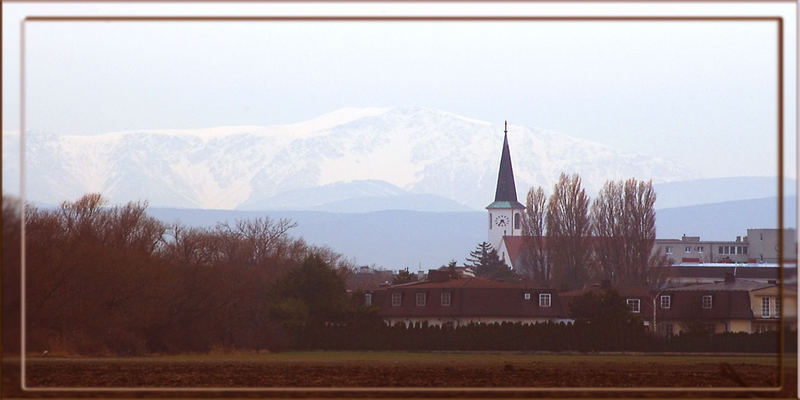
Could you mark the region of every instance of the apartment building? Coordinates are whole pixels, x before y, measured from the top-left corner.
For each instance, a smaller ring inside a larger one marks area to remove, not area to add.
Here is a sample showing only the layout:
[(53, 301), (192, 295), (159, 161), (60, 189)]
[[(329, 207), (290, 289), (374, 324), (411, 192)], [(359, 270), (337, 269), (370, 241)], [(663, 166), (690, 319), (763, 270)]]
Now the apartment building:
[[(778, 229), (747, 229), (747, 236), (737, 236), (735, 240), (725, 241), (701, 240), (700, 236), (683, 236), (679, 239), (657, 239), (653, 251), (666, 256), (672, 265), (687, 263), (741, 263), (750, 264), (778, 262), (778, 245), (781, 236)], [(785, 229), (782, 240), (784, 262), (796, 262), (797, 254), (796, 229)]]

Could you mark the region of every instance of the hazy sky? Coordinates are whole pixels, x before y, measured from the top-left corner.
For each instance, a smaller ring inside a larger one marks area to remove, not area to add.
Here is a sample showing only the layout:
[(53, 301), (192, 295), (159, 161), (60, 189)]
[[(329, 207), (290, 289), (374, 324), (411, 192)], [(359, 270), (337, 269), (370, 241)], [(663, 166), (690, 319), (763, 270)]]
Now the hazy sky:
[[(410, 105), (436, 108), (478, 119), (546, 128), (628, 150), (662, 156), (695, 168), (701, 177), (754, 175), (771, 176), (776, 174), (777, 82), (776, 24), (771, 22), (113, 22), (28, 22), (27, 27), (27, 129), (69, 134), (93, 134), (119, 130), (279, 124), (301, 121), (343, 107), (381, 107)], [(17, 96), (7, 88), (4, 64), (4, 115), (13, 115), (18, 108)], [(18, 118), (3, 118), (3, 130), (18, 130)], [(788, 161), (794, 166), (794, 151)]]

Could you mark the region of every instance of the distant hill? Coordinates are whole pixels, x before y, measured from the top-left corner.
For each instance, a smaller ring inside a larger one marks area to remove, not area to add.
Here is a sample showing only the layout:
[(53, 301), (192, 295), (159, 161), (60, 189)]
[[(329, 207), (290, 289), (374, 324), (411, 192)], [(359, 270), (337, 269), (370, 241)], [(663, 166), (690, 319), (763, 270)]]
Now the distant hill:
[[(653, 184), (657, 194), (656, 208), (660, 209), (743, 200), (777, 197), (777, 187), (778, 179), (774, 177), (728, 177), (724, 178), (715, 178), (691, 180)], [(784, 196), (796, 196), (796, 180), (790, 179), (784, 179)]]
[[(338, 213), (311, 211), (244, 211), (150, 208), (149, 214), (168, 222), (179, 220), (183, 224), (195, 226), (210, 226), (220, 221), (269, 216), (273, 218), (290, 218), (298, 223), (298, 227), (291, 231), (292, 235), (318, 245), (326, 245), (362, 264), (370, 264), (395, 269), (408, 267), (414, 271), (419, 265), (424, 269), (443, 265), (454, 257), (460, 264), (477, 243), (486, 240), (486, 214), (482, 212), (426, 212), (401, 210), (360, 213)], [(729, 240), (745, 234), (747, 228), (764, 228), (777, 227), (776, 197), (657, 210), (657, 237), (662, 238), (679, 238), (682, 234), (699, 235), (702, 239), (717, 240)], [(784, 209), (787, 227), (795, 227), (796, 213), (795, 208), (796, 196), (788, 197)]]
[[(730, 240), (736, 236), (744, 236), (747, 228), (774, 228), (778, 226), (777, 217), (777, 197), (734, 201), (657, 210), (657, 237), (662, 238), (678, 238), (684, 234), (691, 236), (699, 236), (705, 240)], [(787, 196), (784, 203), (784, 227), (796, 227), (797, 214), (796, 210), (797, 196)]]
[(292, 236), (304, 238), (309, 243), (328, 246), (336, 251), (354, 259), (361, 265), (374, 264), (392, 269), (409, 268), (414, 272), (420, 264), (423, 269), (442, 266), (454, 257), (460, 264), (477, 243), (486, 240), (485, 221), (486, 217), (483, 212), (425, 212), (401, 210), (360, 213), (336, 213), (309, 211), (244, 211), (152, 208), (148, 214), (167, 222), (178, 221), (185, 225), (198, 226), (211, 226), (218, 222), (267, 216), (271, 218), (290, 218), (297, 223), (298, 227), (289, 232)]
[(376, 180), (358, 180), (347, 182), (341, 182), (309, 188), (291, 190), (260, 201), (249, 201), (237, 208), (243, 210), (302, 210), (340, 212), (367, 212), (385, 210), (406, 210), (443, 212), (454, 211), (475, 211), (470, 208), (453, 200), (432, 194), (415, 194), (384, 181)]

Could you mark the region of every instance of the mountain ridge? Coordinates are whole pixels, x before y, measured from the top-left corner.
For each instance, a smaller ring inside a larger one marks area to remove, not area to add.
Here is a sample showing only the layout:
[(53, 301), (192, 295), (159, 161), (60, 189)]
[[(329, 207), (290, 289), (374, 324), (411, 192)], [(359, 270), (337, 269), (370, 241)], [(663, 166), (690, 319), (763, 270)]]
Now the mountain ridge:
[[(217, 127), (208, 129), (127, 131), (91, 136), (57, 136), (49, 133), (31, 132), (26, 136), (27, 194), (31, 200), (55, 203), (91, 192), (100, 192), (116, 203), (145, 198), (157, 206), (234, 209), (246, 204), (260, 204), (283, 193), (349, 181), (381, 180), (413, 194), (431, 194), (479, 209), (485, 207), (486, 194), (494, 191), (502, 141), (502, 125), (477, 120), (444, 111), (415, 107), (340, 109), (310, 120), (286, 125)], [(527, 188), (534, 184), (550, 188), (561, 171), (580, 173), (589, 193), (595, 193), (606, 179), (620, 179), (633, 176), (658, 182), (685, 179), (694, 175), (692, 171), (661, 158), (623, 152), (607, 146), (544, 129), (523, 127), (510, 124), (509, 140), (519, 196), (523, 198)], [(19, 154), (10, 149), (19, 145), (19, 136), (4, 132), (3, 160), (3, 179), (9, 189), (19, 185)]]

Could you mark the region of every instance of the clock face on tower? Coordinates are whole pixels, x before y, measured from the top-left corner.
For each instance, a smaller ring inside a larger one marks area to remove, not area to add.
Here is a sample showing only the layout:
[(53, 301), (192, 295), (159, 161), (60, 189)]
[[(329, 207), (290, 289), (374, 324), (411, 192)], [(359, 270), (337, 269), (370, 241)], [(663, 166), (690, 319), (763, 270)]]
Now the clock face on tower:
[(509, 221), (507, 217), (503, 215), (501, 215), (495, 218), (495, 224), (500, 227), (504, 227), (507, 226)]

